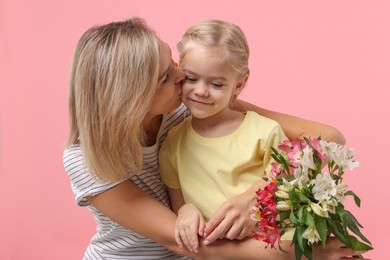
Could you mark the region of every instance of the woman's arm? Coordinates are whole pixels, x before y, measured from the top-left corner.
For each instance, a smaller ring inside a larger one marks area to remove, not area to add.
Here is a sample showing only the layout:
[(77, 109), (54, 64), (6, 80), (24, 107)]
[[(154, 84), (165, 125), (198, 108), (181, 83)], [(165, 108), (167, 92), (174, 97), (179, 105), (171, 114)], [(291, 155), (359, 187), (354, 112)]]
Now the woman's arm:
[(312, 121), (289, 115), (261, 108), (247, 102), (241, 100), (237, 100), (235, 104), (238, 110), (245, 111), (253, 111), (259, 114), (272, 119), (278, 122), (281, 126), (286, 135), (290, 139), (304, 137), (316, 138), (320, 135), (323, 140), (335, 142), (341, 144), (345, 144), (346, 140), (342, 133), (337, 129), (331, 126), (324, 124)]
[[(218, 240), (211, 246), (204, 246), (200, 248), (200, 252), (205, 248), (213, 248), (216, 256), (211, 259), (222, 259), (226, 260), (233, 259), (247, 260), (251, 259), (272, 260), (295, 260), (294, 245), (291, 245), (291, 241), (285, 240), (282, 242), (282, 246), (286, 253), (278, 249), (273, 249), (269, 247), (265, 248), (265, 244), (252, 238), (240, 241), (236, 240), (232, 241)], [(330, 260), (342, 259), (344, 258), (349, 259), (354, 255), (359, 255), (365, 252), (355, 251), (345, 247), (340, 241), (333, 237), (332, 237), (327, 240), (325, 248), (322, 245), (322, 243), (317, 243), (313, 245), (313, 259)]]
[(185, 249), (179, 248), (174, 238), (174, 231), (177, 215), (159, 202), (145, 193), (130, 181), (126, 181), (108, 190), (95, 196), (86, 197), (99, 211), (100, 211), (114, 221), (123, 226), (137, 233), (153, 240), (165, 247), (171, 250), (188, 256), (191, 252), (185, 252)]
[[(237, 241), (219, 240), (209, 246), (200, 246), (198, 254), (193, 253), (183, 247), (182, 249), (176, 244), (174, 236), (174, 229), (176, 221), (176, 214), (166, 207), (145, 193), (132, 183), (130, 181), (126, 181), (105, 192), (98, 195), (88, 197), (88, 200), (99, 210), (104, 214), (119, 224), (153, 240), (165, 247), (180, 254), (186, 255), (196, 259), (294, 259), (293, 253), (287, 255), (281, 251), (268, 248), (265, 248), (265, 244), (259, 241), (252, 239), (247, 239), (243, 241)], [(327, 251), (322, 250), (322, 245), (318, 246), (318, 251), (328, 256), (337, 254), (340, 256), (357, 254), (362, 252), (357, 252), (344, 248), (340, 248), (341, 244), (331, 244), (327, 247)], [(291, 251), (290, 242), (286, 241), (283, 246), (286, 250)], [(316, 259), (337, 259), (335, 258), (321, 257)]]

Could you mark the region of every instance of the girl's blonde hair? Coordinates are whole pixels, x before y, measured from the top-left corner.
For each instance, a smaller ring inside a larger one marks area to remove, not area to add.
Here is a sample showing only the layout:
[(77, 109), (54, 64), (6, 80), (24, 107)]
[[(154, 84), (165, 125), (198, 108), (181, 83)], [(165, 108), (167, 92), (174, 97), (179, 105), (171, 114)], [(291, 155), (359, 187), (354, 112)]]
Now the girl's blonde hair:
[(129, 178), (129, 170), (134, 173), (139, 172), (143, 164), (142, 150), (143, 138), (142, 122), (150, 108), (157, 87), (159, 68), (159, 40), (155, 33), (147, 26), (143, 19), (135, 17), (125, 21), (115, 22), (91, 28), (84, 33), (79, 41), (75, 50), (71, 72), (69, 91), (69, 133), (67, 145), (77, 144), (81, 145), (86, 165), (92, 176), (101, 181), (117, 181)]
[(201, 46), (208, 48), (217, 48), (221, 50), (223, 54), (223, 58), (228, 62), (237, 74), (239, 79), (249, 74), (248, 62), (249, 56), (249, 47), (245, 36), (240, 27), (234, 24), (219, 20), (211, 19), (196, 24), (187, 29), (182, 37), (181, 41), (177, 44), (177, 48), (180, 54), (180, 60), (182, 61), (189, 50)]

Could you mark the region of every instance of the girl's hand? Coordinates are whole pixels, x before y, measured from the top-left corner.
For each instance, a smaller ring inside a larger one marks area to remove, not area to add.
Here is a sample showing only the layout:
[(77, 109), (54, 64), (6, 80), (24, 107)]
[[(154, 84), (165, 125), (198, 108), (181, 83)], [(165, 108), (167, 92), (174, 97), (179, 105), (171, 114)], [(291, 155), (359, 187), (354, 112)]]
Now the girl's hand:
[(175, 240), (181, 248), (183, 244), (192, 252), (197, 253), (199, 248), (199, 239), (198, 235), (202, 237), (204, 233), (205, 223), (203, 215), (200, 212), (193, 204), (187, 203), (180, 208), (178, 212), (178, 216), (175, 228)]

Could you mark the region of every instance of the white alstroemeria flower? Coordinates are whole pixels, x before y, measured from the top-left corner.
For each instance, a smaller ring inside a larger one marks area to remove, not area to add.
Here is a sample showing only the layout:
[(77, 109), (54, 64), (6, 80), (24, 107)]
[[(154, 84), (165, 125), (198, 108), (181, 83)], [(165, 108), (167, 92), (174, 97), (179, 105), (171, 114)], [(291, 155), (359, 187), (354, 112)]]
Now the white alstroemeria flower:
[(310, 207), (316, 215), (323, 217), (327, 217), (323, 208), (319, 205), (310, 201), (308, 202)]
[(315, 170), (316, 168), (314, 161), (313, 156), (312, 148), (308, 147), (305, 147), (302, 151), (303, 153), (302, 158), (297, 162), (304, 170), (308, 169), (312, 169)]
[(333, 199), (321, 201), (321, 205), (324, 211), (326, 217), (330, 217), (329, 216), (328, 212), (335, 214), (336, 212), (336, 207), (338, 204), (338, 203), (333, 197)]
[(326, 156), (328, 161), (330, 161), (334, 160), (333, 152), (337, 150), (339, 145), (333, 142), (329, 142), (322, 140), (320, 140), (320, 146), (322, 150)]
[(336, 164), (340, 167), (344, 169), (347, 168), (351, 170), (355, 168), (360, 166), (360, 163), (356, 161), (353, 161), (353, 158), (355, 154), (354, 150), (351, 148), (346, 147), (342, 146), (339, 146), (337, 150), (336, 148), (333, 152), (333, 158)]
[(349, 170), (354, 170), (352, 169), (356, 168), (360, 166), (360, 163), (359, 162), (350, 160), (349, 162), (348, 160), (347, 167)]
[(275, 193), (276, 197), (284, 199), (289, 199), (289, 193), (280, 189), (278, 189)]
[(303, 238), (307, 239), (310, 245), (311, 244), (315, 243), (319, 241), (320, 241), (320, 237), (317, 231), (314, 227), (309, 227), (304, 231), (303, 236)]
[(307, 169), (299, 167), (295, 169), (294, 170), (294, 176), (297, 183), (295, 183), (295, 185), (298, 184), (299, 188), (301, 188), (307, 184), (310, 180), (308, 174), (308, 169), (306, 168)]
[(329, 174), (325, 174), (319, 173), (316, 177), (314, 186), (312, 191), (313, 191), (314, 198), (320, 202), (324, 200), (329, 200), (331, 197), (336, 195), (336, 186), (335, 182)]
[(291, 209), (291, 204), (287, 201), (281, 201), (277, 202), (277, 207), (276, 205), (277, 210), (282, 211), (292, 210)]
[(336, 196), (335, 194), (336, 199), (338, 199), (342, 204), (345, 201), (346, 197), (344, 194), (348, 189), (347, 183), (346, 185), (344, 182), (340, 182), (336, 187)]
[(278, 190), (281, 190), (287, 192), (287, 193), (295, 186), (293, 182), (290, 182), (284, 178), (281, 180), (283, 180), (282, 185), (280, 185), (278, 186)]

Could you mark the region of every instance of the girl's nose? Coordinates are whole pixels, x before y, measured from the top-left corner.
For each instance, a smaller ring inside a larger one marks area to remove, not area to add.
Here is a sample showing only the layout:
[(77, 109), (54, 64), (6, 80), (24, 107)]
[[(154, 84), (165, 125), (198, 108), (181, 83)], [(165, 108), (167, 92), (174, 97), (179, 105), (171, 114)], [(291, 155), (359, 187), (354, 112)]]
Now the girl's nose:
[(202, 82), (198, 82), (195, 86), (194, 91), (195, 94), (201, 96), (207, 96), (208, 94), (208, 90), (207, 86), (203, 83)]

